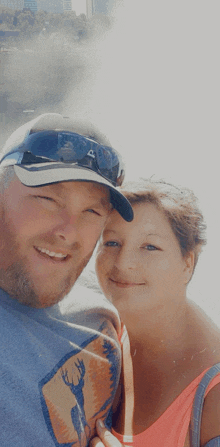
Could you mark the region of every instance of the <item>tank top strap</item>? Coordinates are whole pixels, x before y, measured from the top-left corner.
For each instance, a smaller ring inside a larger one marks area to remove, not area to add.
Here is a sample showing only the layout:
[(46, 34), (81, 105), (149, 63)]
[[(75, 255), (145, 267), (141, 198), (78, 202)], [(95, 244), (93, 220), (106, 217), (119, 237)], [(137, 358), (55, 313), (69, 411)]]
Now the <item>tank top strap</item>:
[[(207, 393), (209, 386), (213, 380), (220, 372), (220, 362), (212, 367), (207, 371), (198, 385), (193, 404), (190, 426), (190, 443), (191, 447), (200, 447), (200, 434), (202, 414), (202, 410), (204, 402), (205, 397)], [(211, 440), (207, 445), (207, 447), (211, 447), (212, 445), (216, 447), (220, 446), (220, 438), (216, 438), (218, 443), (210, 444)], [(218, 382), (213, 384), (213, 388), (214, 387)], [(220, 377), (219, 380), (220, 383)]]

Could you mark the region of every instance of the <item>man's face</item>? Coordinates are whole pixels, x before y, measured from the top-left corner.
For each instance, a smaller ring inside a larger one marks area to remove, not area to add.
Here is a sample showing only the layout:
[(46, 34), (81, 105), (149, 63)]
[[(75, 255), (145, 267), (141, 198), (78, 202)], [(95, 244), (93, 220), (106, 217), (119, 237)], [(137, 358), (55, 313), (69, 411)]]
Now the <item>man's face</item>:
[(89, 182), (65, 182), (34, 188), (26, 187), (15, 177), (0, 199), (0, 232), (1, 236), (0, 249), (0, 286), (13, 297), (21, 303), (34, 307), (48, 307), (60, 301), (70, 290), (90, 258), (111, 209), (108, 190), (104, 186)]

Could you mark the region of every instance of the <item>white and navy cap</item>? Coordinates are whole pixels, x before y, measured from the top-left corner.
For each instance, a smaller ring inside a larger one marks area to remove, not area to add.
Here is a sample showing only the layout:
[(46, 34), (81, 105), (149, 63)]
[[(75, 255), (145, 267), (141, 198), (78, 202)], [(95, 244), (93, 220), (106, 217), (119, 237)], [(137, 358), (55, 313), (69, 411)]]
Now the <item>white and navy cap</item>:
[(15, 173), (24, 186), (35, 187), (65, 181), (81, 181), (98, 183), (107, 187), (110, 191), (110, 201), (113, 206), (126, 221), (130, 222), (133, 218), (133, 210), (128, 200), (116, 188), (122, 184), (124, 177), (124, 167), (120, 156), (117, 151), (105, 143), (103, 136), (91, 124), (74, 121), (57, 113), (48, 113), (39, 116), (20, 127), (10, 136), (2, 150), (1, 166), (14, 166)]

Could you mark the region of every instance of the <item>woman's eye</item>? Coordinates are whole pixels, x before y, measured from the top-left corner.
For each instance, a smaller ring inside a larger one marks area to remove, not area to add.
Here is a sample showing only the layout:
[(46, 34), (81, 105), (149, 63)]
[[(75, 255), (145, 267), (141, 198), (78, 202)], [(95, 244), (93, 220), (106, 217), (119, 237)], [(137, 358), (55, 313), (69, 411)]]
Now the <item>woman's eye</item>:
[(144, 248), (150, 251), (158, 250), (158, 248), (153, 245), (149, 244), (144, 247)]
[(118, 242), (114, 241), (108, 241), (104, 243), (104, 246), (111, 247), (117, 247), (119, 245)]

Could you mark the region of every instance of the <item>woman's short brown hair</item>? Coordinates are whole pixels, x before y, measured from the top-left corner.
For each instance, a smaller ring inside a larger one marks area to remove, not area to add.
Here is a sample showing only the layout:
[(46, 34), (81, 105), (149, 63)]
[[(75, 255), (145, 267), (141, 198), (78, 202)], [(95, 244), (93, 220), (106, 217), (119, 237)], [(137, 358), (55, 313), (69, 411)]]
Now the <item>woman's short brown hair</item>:
[(189, 188), (177, 187), (171, 184), (161, 180), (160, 181), (140, 179), (142, 180), (139, 182), (133, 182), (125, 183), (121, 189), (121, 191), (126, 197), (132, 205), (143, 203), (150, 203), (154, 205), (165, 214), (169, 221), (172, 229), (178, 241), (183, 256), (185, 256), (193, 250), (195, 258), (194, 269), (197, 262), (202, 246), (206, 244), (205, 232), (206, 228), (202, 214), (198, 206), (198, 200), (194, 194)]

